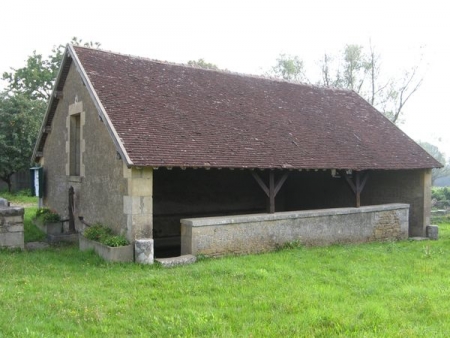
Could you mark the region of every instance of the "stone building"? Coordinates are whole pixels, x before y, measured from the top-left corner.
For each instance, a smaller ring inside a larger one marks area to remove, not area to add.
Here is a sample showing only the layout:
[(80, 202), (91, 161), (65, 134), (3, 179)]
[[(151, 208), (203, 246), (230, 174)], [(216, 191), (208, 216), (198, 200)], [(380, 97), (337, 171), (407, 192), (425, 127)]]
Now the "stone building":
[(199, 217), (364, 206), (391, 203), (409, 203), (409, 236), (423, 236), (430, 219), (430, 198), (431, 168), (442, 166), (412, 140), (354, 91), (324, 88), (219, 71), (201, 69), (98, 50), (68, 45), (32, 158), (43, 166), (46, 179), (44, 203), (64, 215), (68, 209), (68, 190), (71, 185), (75, 190), (74, 211), (78, 229), (83, 226), (79, 219), (89, 223), (102, 222), (130, 239), (154, 238), (156, 256), (163, 255), (164, 247), (180, 247), (180, 219)]

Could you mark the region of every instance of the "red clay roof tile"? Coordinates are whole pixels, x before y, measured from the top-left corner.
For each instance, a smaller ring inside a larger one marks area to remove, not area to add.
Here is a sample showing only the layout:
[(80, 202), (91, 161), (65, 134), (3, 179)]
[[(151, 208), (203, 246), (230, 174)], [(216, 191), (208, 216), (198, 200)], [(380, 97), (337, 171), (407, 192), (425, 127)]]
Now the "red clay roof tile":
[(172, 64), (81, 47), (73, 47), (79, 60), (134, 165), (141, 166), (264, 168), (322, 169), (327, 168), (362, 170), (369, 169), (413, 169), (439, 167), (439, 163), (380, 113), (353, 91), (317, 87), (224, 72), (207, 70)]

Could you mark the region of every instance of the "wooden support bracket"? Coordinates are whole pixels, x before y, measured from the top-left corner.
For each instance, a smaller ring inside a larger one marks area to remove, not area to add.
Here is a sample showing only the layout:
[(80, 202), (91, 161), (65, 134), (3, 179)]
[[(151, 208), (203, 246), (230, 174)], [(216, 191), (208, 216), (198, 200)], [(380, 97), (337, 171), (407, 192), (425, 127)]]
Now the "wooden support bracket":
[(344, 177), (352, 191), (355, 195), (356, 199), (356, 207), (359, 208), (361, 204), (360, 199), (361, 192), (362, 192), (364, 188), (368, 178), (368, 172), (366, 171), (354, 171), (354, 177), (355, 181), (354, 183), (352, 179), (345, 171), (341, 171), (341, 176)]
[(287, 171), (275, 184), (275, 174), (272, 169), (269, 174), (269, 187), (267, 186), (258, 174), (254, 171), (250, 172), (269, 199), (269, 213), (275, 213), (275, 198), (279, 191), (283, 185), (287, 178), (289, 173)]

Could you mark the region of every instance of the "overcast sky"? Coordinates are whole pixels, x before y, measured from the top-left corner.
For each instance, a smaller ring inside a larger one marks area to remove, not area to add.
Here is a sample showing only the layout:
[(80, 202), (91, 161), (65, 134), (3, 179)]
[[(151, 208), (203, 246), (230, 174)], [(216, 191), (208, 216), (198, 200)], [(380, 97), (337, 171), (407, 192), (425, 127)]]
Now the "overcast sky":
[(438, 146), (450, 156), (450, 107), (448, 103), (450, 71), (450, 13), (449, 6), (444, 0), (412, 1), (364, 1), (327, 0), (319, 1), (247, 1), (243, 0), (207, 1), (174, 0), (156, 1), (101, 1), (7, 0), (2, 3), (0, 26), (2, 37), (0, 60), (0, 72), (24, 66), (26, 58), (35, 50), (47, 56), (54, 45), (65, 44), (75, 36), (86, 41), (99, 41), (102, 49), (123, 53), (180, 63), (185, 63), (189, 60), (202, 58), (230, 71), (254, 74), (264, 73), (272, 66), (280, 53), (297, 55), (305, 61), (306, 67), (312, 72), (318, 68), (317, 61), (326, 53), (337, 53), (347, 44), (359, 44), (367, 46), (370, 39), (382, 58), (382, 66), (385, 73), (397, 76), (421, 60), (421, 69), (425, 74), (423, 85), (405, 107), (403, 130), (414, 139), (428, 141)]

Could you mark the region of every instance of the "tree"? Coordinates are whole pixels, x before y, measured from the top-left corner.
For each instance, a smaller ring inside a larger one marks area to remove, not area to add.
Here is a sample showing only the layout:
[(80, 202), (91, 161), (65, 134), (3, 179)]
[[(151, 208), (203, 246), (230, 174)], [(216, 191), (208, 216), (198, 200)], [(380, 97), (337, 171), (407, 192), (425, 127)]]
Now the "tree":
[[(357, 45), (346, 45), (340, 56), (334, 58), (326, 54), (321, 62), (322, 80), (318, 82), (320, 85), (331, 86), (353, 90), (359, 94), (379, 110), (394, 123), (398, 123), (403, 112), (404, 107), (411, 97), (419, 88), (424, 78), (419, 76), (419, 65), (415, 65), (410, 70), (405, 70), (400, 78), (387, 78), (382, 74), (381, 67), (381, 56), (375, 50), (374, 46), (370, 43), (369, 52), (366, 52), (363, 46)], [(337, 64), (336, 69), (336, 75), (333, 77), (330, 70), (333, 62)]]
[(435, 180), (441, 177), (449, 176), (450, 174), (450, 165), (446, 160), (443, 154), (438, 148), (438, 147), (427, 142), (420, 142), (420, 141), (417, 143), (439, 162), (444, 165), (444, 166), (445, 167), (432, 169), (432, 185), (436, 184), (435, 183)]
[(305, 74), (304, 64), (302, 60), (297, 56), (293, 56), (284, 54), (280, 54), (276, 61), (276, 64), (267, 75), (277, 77), (286, 80), (294, 82), (308, 82)]
[[(65, 47), (64, 45), (53, 46), (52, 53), (47, 58), (43, 58), (42, 54), (38, 54), (34, 50), (32, 55), (27, 58), (26, 66), (18, 69), (11, 69), (13, 72), (4, 72), (2, 77), (8, 84), (6, 90), (10, 93), (15, 94), (20, 93), (32, 100), (49, 100), (53, 86), (62, 60)], [(89, 42), (83, 43), (81, 39), (74, 37), (70, 42), (75, 45), (83, 45), (86, 47), (100, 47), (100, 43), (96, 42)]]
[[(321, 86), (342, 88), (352, 90), (359, 94), (380, 111), (394, 123), (399, 123), (405, 106), (413, 94), (419, 89), (423, 79), (419, 73), (419, 65), (415, 65), (410, 69), (403, 72), (402, 76), (396, 79), (387, 77), (382, 73), (381, 58), (371, 43), (368, 50), (361, 45), (345, 45), (343, 50), (337, 55), (324, 54), (323, 58), (319, 61), (321, 76), (317, 83)], [(280, 54), (274, 67), (265, 75), (276, 77), (295, 82), (308, 82), (303, 61), (297, 56)]]
[(30, 160), (39, 129), (45, 107), (45, 102), (41, 100), (33, 100), (23, 94), (19, 94), (12, 96), (5, 92), (0, 94), (0, 179), (7, 183), (9, 192), (11, 189), (11, 176), (18, 171), (29, 168)]
[(192, 60), (188, 61), (188, 65), (189, 65), (193, 67), (207, 69), (215, 70), (219, 70), (218, 66), (212, 63), (210, 63), (206, 62), (203, 58), (201, 58), (197, 60)]
[[(28, 58), (24, 67), (4, 73), (2, 78), (8, 83), (5, 91), (0, 94), (0, 179), (6, 182), (11, 190), (11, 176), (18, 171), (28, 168), (33, 150), (46, 107), (46, 102), (50, 98), (52, 89), (63, 57), (65, 46), (60, 45), (52, 48), (52, 54), (45, 58), (35, 51)], [(100, 47), (99, 43), (89, 42), (85, 43), (75, 37), (70, 42), (75, 45), (83, 45), (87, 47)]]

